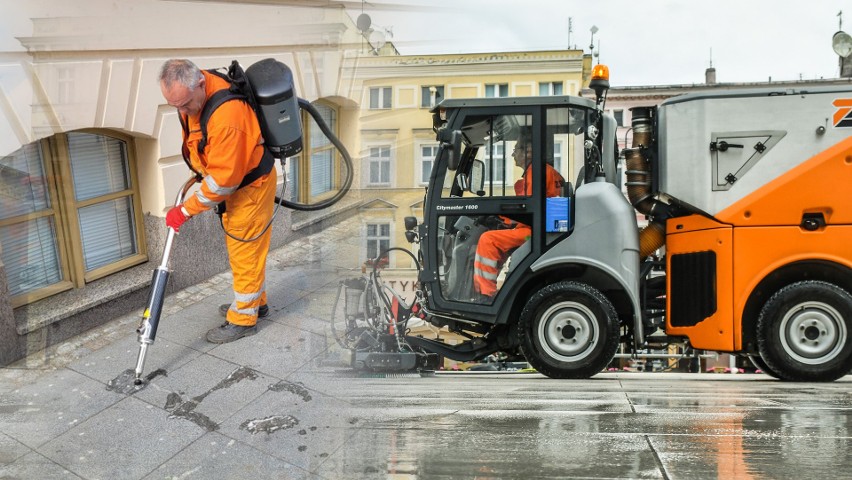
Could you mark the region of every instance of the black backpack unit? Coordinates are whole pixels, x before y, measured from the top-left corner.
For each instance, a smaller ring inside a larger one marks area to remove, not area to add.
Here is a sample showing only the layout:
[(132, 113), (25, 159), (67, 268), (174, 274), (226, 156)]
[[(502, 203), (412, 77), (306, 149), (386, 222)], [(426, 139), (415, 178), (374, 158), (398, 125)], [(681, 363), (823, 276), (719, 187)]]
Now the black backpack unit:
[[(230, 88), (216, 91), (205, 103), (200, 116), (200, 125), (202, 138), (198, 145), (198, 153), (202, 154), (207, 144), (207, 125), (210, 118), (217, 108), (226, 102), (233, 100), (244, 101), (251, 107), (257, 117), (264, 140), (264, 154), (259, 165), (247, 173), (238, 188), (242, 188), (270, 172), (274, 166), (275, 158), (283, 159), (298, 154), (302, 149), (302, 133), (298, 100), (295, 91), (292, 73), (286, 65), (271, 58), (254, 63), (245, 72), (236, 60), (232, 61), (227, 74), (212, 69), (206, 71), (229, 82)], [(186, 137), (189, 133), (188, 124), (182, 115), (180, 119)], [(201, 177), (192, 167), (188, 157), (188, 152), (184, 152), (184, 159), (192, 171)]]

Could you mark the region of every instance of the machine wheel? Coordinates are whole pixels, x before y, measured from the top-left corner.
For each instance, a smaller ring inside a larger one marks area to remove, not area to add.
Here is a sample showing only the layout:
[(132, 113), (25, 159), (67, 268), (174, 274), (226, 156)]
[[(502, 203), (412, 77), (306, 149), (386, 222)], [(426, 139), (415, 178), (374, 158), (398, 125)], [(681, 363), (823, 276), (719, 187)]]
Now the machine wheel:
[(780, 377), (777, 373), (773, 371), (759, 355), (747, 355), (749, 360), (756, 368), (760, 370), (764, 373), (774, 378), (779, 379)]
[(551, 378), (588, 378), (603, 370), (613, 358), (619, 343), (619, 321), (614, 308), (608, 299), (598, 290), (585, 284), (567, 281), (548, 285), (537, 292), (529, 299), (520, 316), (518, 332), (519, 344), (526, 359), (539, 372)]
[(780, 379), (795, 381), (833, 381), (847, 374), (852, 368), (852, 343), (849, 338), (852, 331), (852, 295), (838, 286), (822, 281), (801, 281), (784, 287), (773, 295), (761, 310), (757, 325), (758, 349), (769, 370), (777, 373)]

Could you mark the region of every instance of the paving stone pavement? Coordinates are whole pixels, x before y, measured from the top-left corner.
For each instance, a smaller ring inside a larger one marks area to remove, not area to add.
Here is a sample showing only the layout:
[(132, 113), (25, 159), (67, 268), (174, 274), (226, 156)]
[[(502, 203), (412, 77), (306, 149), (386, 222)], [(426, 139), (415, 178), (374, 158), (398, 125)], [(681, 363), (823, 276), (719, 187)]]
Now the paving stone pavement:
[(347, 417), (348, 405), (341, 397), (348, 375), (348, 354), (329, 339), (331, 313), (340, 279), (361, 275), (336, 264), (329, 250), (358, 244), (342, 225), (292, 242), (269, 254), (267, 276), (270, 316), (260, 321), (258, 334), (229, 344), (213, 345), (204, 340), (205, 331), (222, 323), (217, 307), (232, 300), (232, 276), (228, 271), (166, 297), (155, 343), (148, 350), (145, 373), (150, 380), (140, 387), (133, 386), (133, 372), (139, 347), (135, 332), (143, 306), (137, 311), (0, 369), (0, 478), (69, 478), (102, 479), (179, 478), (339, 478), (344, 474), (326, 466), (320, 476), (320, 467), (339, 452), (359, 420)]

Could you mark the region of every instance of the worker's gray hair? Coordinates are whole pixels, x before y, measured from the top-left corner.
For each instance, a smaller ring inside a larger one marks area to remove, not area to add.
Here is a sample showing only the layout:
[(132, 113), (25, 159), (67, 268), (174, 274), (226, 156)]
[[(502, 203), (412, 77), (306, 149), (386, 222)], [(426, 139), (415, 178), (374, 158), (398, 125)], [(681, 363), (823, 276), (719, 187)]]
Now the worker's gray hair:
[(203, 76), (199, 68), (192, 62), (186, 59), (170, 59), (163, 64), (160, 70), (159, 79), (167, 88), (172, 86), (176, 81), (193, 91), (198, 85)]

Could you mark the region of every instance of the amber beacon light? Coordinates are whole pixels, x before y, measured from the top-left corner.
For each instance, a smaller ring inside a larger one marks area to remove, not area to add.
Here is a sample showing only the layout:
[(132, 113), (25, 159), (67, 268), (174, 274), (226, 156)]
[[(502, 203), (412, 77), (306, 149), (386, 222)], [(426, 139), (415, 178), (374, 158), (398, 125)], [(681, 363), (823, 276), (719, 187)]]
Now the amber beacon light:
[(604, 96), (604, 94), (609, 87), (609, 69), (606, 65), (598, 64), (592, 68), (592, 77), (589, 86), (591, 89), (595, 91), (598, 103), (600, 104)]
[(608, 83), (609, 77), (609, 67), (603, 64), (599, 64), (594, 66), (592, 72), (592, 80), (602, 80)]

